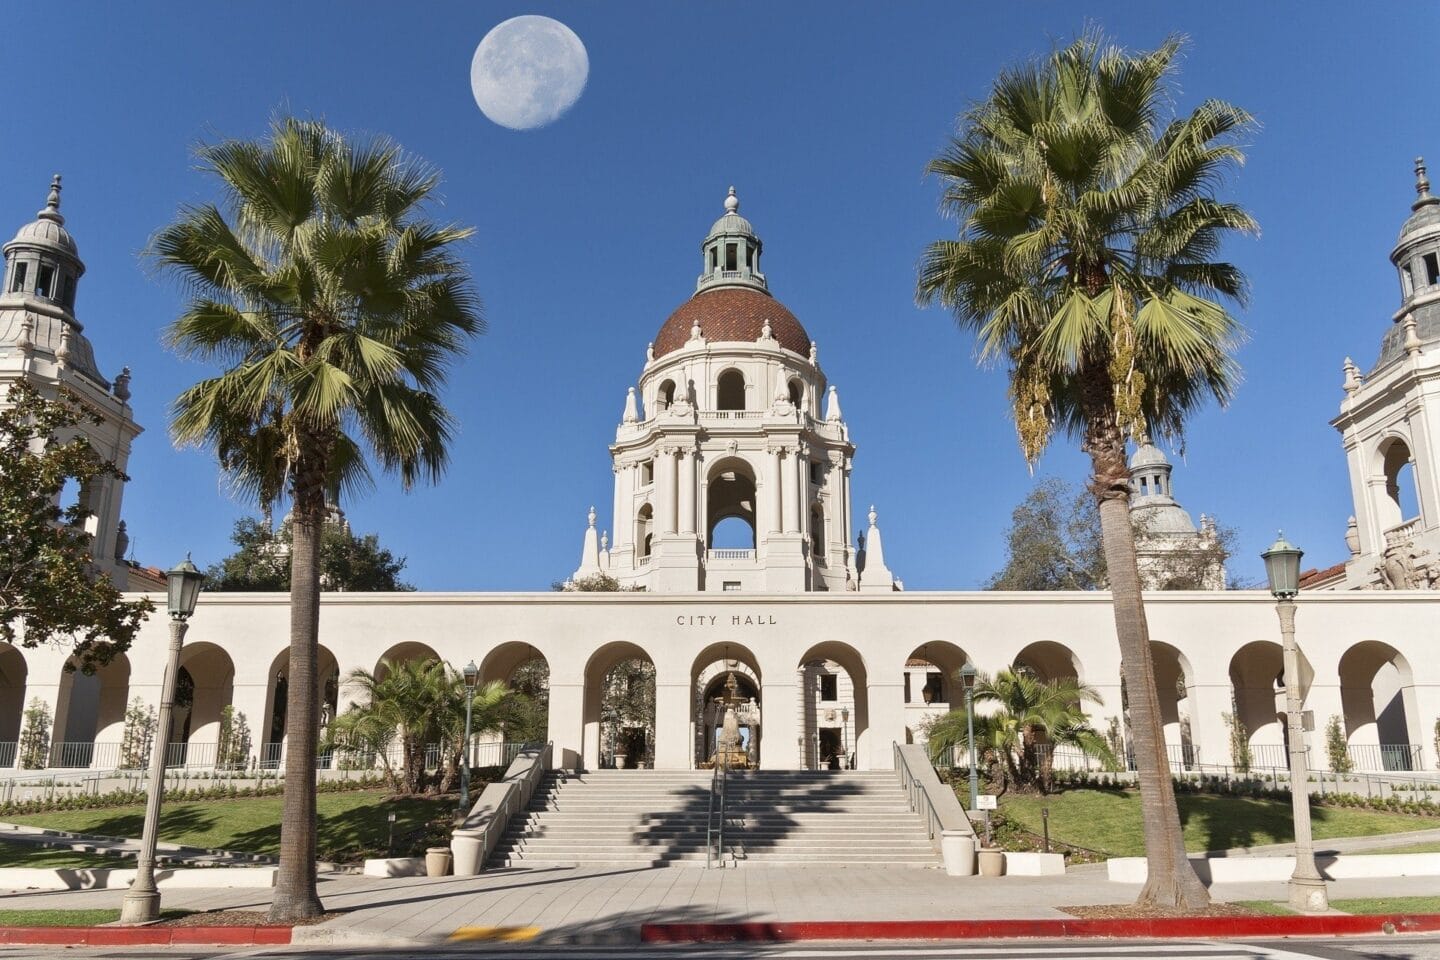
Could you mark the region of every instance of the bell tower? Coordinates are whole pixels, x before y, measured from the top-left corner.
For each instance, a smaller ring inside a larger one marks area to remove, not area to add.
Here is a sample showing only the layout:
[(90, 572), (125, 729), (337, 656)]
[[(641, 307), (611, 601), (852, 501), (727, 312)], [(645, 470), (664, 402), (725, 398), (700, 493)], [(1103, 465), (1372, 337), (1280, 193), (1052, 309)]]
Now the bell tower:
[(1424, 159), (1416, 158), (1414, 171), (1416, 197), (1389, 258), (1397, 271), (1401, 299), (1382, 338), (1377, 363), (1365, 374), (1348, 356), (1343, 363), (1343, 401), (1332, 424), (1341, 433), (1348, 463), (1355, 511), (1345, 537), (1349, 551), (1344, 584), (1349, 589), (1434, 589), (1440, 581), (1440, 420), (1440, 198), (1433, 196)]
[[(63, 389), (77, 396), (100, 418), (100, 423), (83, 422), (75, 428), (84, 434), (95, 451), (124, 472), (134, 438), (141, 432), (128, 402), (130, 395), (130, 370), (124, 367), (111, 382), (99, 372), (90, 343), (76, 314), (78, 287), (86, 268), (61, 213), (61, 176), (52, 179), (45, 206), (4, 245), (4, 286), (0, 290), (0, 402), (4, 402), (11, 383), (24, 380), (52, 399)], [(106, 477), (78, 493), (91, 515), (84, 523), (92, 536), (95, 564), (122, 589), (128, 588), (129, 568), (124, 559), (128, 541), (121, 515), (124, 482)]]
[(593, 507), (575, 580), (605, 572), (626, 587), (662, 592), (718, 591), (787, 592), (898, 589), (880, 552), (878, 529), (870, 528), (870, 563), (854, 549), (850, 476), (854, 452), (835, 386), (828, 384), (818, 359), (818, 347), (796, 317), (772, 295), (760, 265), (763, 244), (750, 222), (739, 214), (740, 202), (732, 186), (724, 202), (724, 212), (701, 242), (702, 268), (693, 296), (670, 315), (648, 348), (638, 384), (629, 388), (611, 452), (614, 476), (613, 534), (596, 535)]

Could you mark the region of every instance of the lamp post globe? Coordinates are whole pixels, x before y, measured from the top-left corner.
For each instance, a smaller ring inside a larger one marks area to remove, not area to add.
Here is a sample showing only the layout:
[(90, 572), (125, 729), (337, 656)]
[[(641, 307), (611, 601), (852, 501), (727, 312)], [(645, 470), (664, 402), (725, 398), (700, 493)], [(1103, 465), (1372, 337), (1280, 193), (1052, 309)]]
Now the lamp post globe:
[(160, 809), (163, 798), (164, 776), (181, 650), (189, 619), (194, 612), (205, 577), (193, 563), (188, 554), (184, 560), (166, 573), (170, 639), (162, 686), (161, 700), (156, 722), (157, 738), (151, 749), (146, 809), (135, 879), (122, 900), (120, 923), (125, 924), (152, 923), (159, 919), (160, 897), (155, 881), (154, 873)]
[(472, 659), (462, 670), (463, 679), (466, 692), (465, 697), (466, 714), (461, 772), (461, 791), (460, 806), (462, 815), (469, 810), (469, 783), (472, 758), (471, 739), (472, 710), (475, 691), (479, 678), (479, 670)]
[(1325, 883), (1318, 871), (1314, 857), (1309, 804), (1307, 747), (1303, 728), (1298, 645), (1295, 638), (1295, 598), (1299, 591), (1299, 571), (1303, 551), (1286, 541), (1282, 532), (1270, 547), (1262, 553), (1269, 588), (1275, 600), (1282, 633), (1284, 678), (1289, 766), (1295, 841), (1295, 867), (1289, 882), (1289, 903), (1292, 908), (1304, 912), (1322, 912), (1328, 909), (1328, 896)]
[(974, 665), (968, 661), (960, 668), (959, 675), (965, 696), (969, 753), (969, 776), (970, 810), (974, 811), (978, 804), (978, 770), (973, 718), (973, 691), (977, 675)]

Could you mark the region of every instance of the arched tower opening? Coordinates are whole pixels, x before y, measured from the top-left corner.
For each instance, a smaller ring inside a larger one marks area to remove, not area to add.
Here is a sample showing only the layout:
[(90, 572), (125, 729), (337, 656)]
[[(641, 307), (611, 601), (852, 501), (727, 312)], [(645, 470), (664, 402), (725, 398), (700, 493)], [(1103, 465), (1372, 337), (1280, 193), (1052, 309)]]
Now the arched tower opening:
[(746, 385), (743, 371), (732, 368), (720, 373), (716, 383), (716, 409), (723, 411), (742, 411), (746, 409)]
[(757, 546), (756, 485), (754, 471), (747, 462), (739, 458), (726, 458), (715, 465), (710, 472), (707, 486), (706, 507), (707, 511), (706, 542), (709, 549), (730, 549), (753, 550)]

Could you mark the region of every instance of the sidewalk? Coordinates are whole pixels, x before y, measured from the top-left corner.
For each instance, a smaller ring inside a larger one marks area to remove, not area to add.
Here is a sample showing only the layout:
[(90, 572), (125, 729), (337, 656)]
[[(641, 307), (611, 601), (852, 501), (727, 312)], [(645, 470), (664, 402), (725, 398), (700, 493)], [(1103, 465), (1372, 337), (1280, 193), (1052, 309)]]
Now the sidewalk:
[[(790, 923), (814, 921), (1042, 920), (1066, 918), (1057, 907), (1129, 903), (1139, 894), (1137, 885), (1112, 883), (1088, 869), (1060, 877), (956, 878), (937, 870), (893, 868), (824, 869), (750, 866), (723, 871), (686, 868), (579, 868), (555, 867), (496, 870), (477, 877), (411, 878), (322, 877), (319, 890), (327, 910), (346, 911), (340, 918), (295, 930), (294, 943), (393, 946), (442, 942), (456, 935), (485, 938), (500, 928), (520, 928), (519, 936), (552, 942), (637, 943), (642, 923)], [(260, 910), (268, 908), (269, 889), (198, 889), (169, 891), (162, 897), (165, 908)], [(123, 890), (18, 891), (4, 895), (10, 909), (70, 909), (119, 907)], [(1434, 877), (1334, 881), (1329, 884), (1331, 898), (1434, 895)], [(1284, 883), (1217, 884), (1210, 889), (1216, 900), (1287, 899)]]

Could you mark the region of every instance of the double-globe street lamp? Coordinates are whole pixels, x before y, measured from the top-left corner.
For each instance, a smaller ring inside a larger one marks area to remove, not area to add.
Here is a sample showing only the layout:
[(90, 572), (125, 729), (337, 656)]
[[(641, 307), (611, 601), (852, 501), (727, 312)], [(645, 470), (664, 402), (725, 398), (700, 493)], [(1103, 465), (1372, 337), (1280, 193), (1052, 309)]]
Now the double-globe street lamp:
[(977, 675), (975, 667), (968, 661), (960, 668), (959, 675), (965, 696), (969, 750), (969, 783), (970, 803), (969, 808), (973, 813), (978, 803), (978, 778), (976, 748), (974, 732), (973, 711), (973, 693)]
[(479, 671), (472, 659), (463, 669), (462, 673), (466, 690), (466, 713), (464, 737), (464, 755), (461, 770), (461, 793), (460, 806), (462, 815), (468, 813), (470, 805), (469, 780), (472, 755), (471, 732), (473, 700), (479, 677)]
[(1328, 909), (1328, 898), (1325, 884), (1318, 871), (1314, 858), (1309, 803), (1307, 751), (1302, 722), (1299, 659), (1294, 633), (1295, 607), (1302, 551), (1285, 540), (1282, 533), (1263, 555), (1270, 590), (1275, 599), (1281, 626), (1291, 791), (1295, 841), (1295, 866), (1289, 884), (1289, 903), (1292, 908), (1306, 912), (1322, 912)]
[(161, 700), (157, 722), (157, 735), (151, 749), (147, 803), (136, 877), (122, 901), (120, 923), (125, 924), (151, 923), (159, 919), (160, 897), (154, 879), (155, 854), (170, 730), (179, 666), (179, 658), (189, 618), (194, 612), (204, 577), (187, 555), (185, 560), (167, 572), (167, 598), (170, 621), (170, 641), (163, 679)]

